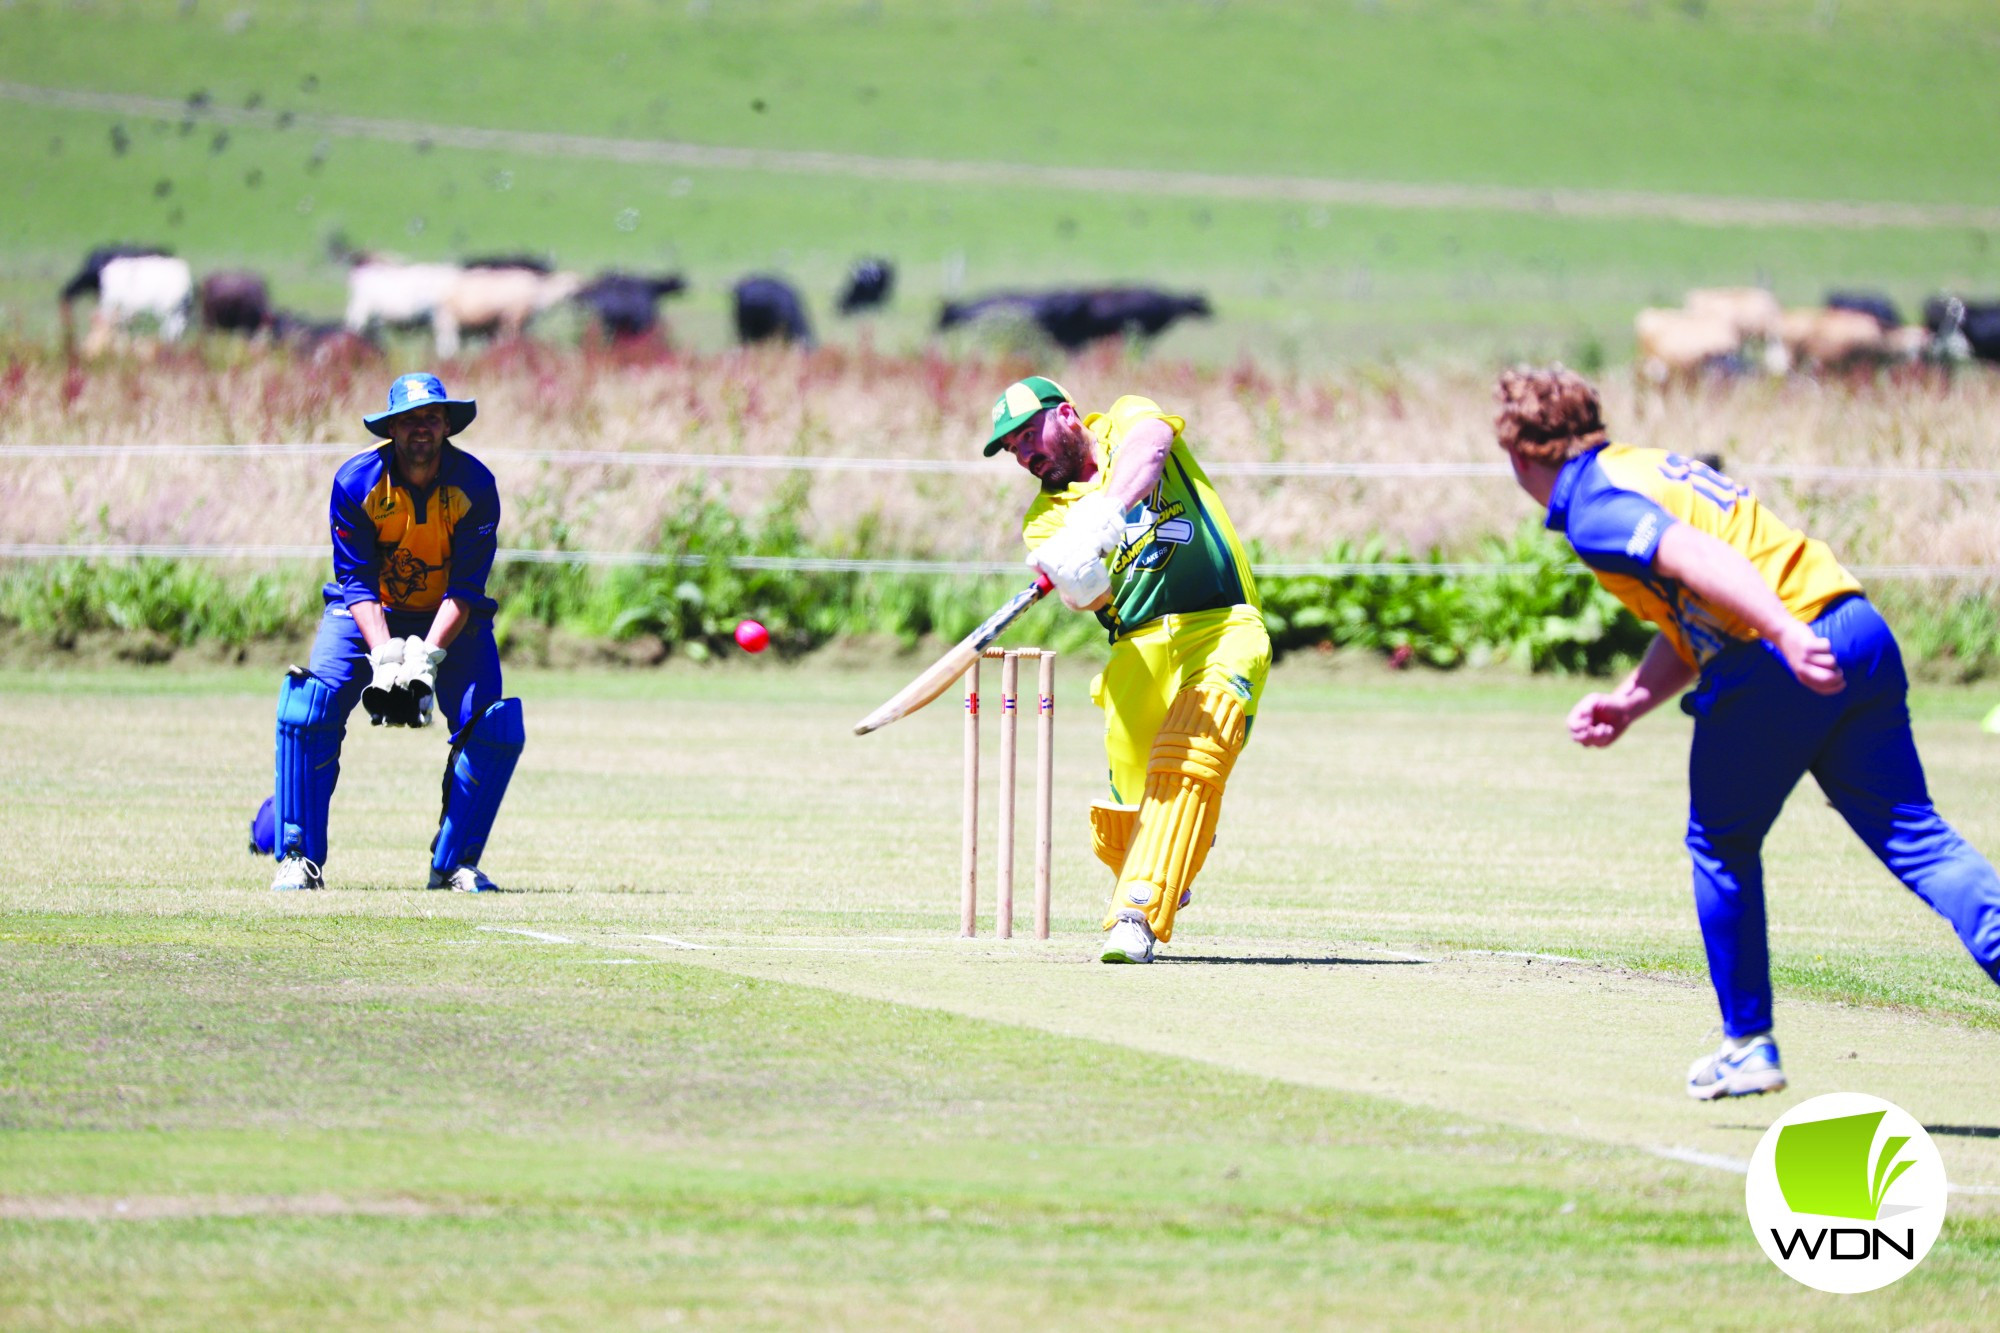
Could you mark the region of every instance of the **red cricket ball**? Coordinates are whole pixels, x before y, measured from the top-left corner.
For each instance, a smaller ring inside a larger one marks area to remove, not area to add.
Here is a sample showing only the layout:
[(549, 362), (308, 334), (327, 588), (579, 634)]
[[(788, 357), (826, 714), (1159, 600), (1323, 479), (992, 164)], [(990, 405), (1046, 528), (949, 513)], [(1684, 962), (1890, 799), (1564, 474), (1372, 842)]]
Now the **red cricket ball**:
[(745, 620), (740, 622), (735, 629), (734, 636), (736, 643), (744, 650), (751, 653), (759, 653), (765, 650), (769, 643), (769, 634), (766, 628), (756, 620)]

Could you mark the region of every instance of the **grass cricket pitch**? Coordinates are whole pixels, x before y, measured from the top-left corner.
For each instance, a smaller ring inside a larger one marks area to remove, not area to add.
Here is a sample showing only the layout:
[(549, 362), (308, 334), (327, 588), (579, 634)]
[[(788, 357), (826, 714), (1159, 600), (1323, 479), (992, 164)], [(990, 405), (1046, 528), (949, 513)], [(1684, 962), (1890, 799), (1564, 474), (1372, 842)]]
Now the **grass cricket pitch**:
[[(862, 741), (846, 728), (906, 673), (788, 668), (509, 678), (527, 702), (529, 743), (487, 864), (509, 893), (478, 900), (420, 892), (443, 736), (350, 730), (325, 894), (273, 896), (241, 830), (268, 781), (273, 680), (269, 671), (12, 673), (0, 687), (0, 961), (0, 1321), (10, 1326), (1020, 1326), (1102, 1323), (1608, 1325), (1869, 1326), (1986, 1321), (2000, 1265), (2000, 1003), (1941, 923), (1892, 882), (1805, 785), (1766, 850), (1789, 1093), (1716, 1108), (1687, 1101), (1678, 1075), (1715, 1037), (1679, 847), (1686, 723), (1664, 714), (1601, 755), (1566, 746), (1559, 721), (1576, 683), (1281, 667), (1230, 791), (1219, 843), (1165, 963), (1127, 970), (1089, 962), (1106, 878), (1088, 855), (1082, 812), (1102, 765), (1081, 663), (1059, 672), (1055, 939), (956, 940), (958, 713), (942, 704)], [(1832, 1302), (1774, 1273), (1748, 1233), (1734, 1161), (1797, 1099), (1837, 1089), (1878, 1092), (1930, 1124), (1959, 1195), (1924, 1267), (1886, 1291)], [(1978, 845), (2000, 848), (2000, 746), (1976, 731), (1986, 698), (1945, 690), (1919, 696), (1917, 729), (1940, 805)], [(982, 929), (990, 924), (992, 771), (988, 770)]]

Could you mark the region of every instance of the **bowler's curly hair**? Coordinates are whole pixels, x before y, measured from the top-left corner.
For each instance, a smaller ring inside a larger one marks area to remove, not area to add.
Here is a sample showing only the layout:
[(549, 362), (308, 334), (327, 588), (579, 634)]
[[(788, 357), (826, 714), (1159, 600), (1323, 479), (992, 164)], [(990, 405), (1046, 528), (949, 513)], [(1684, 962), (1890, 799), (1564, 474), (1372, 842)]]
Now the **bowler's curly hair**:
[(1559, 464), (1579, 453), (1603, 443), (1608, 439), (1597, 392), (1589, 382), (1557, 362), (1545, 368), (1515, 367), (1501, 372), (1493, 392), (1498, 408), (1494, 421), (1499, 446), (1532, 462)]

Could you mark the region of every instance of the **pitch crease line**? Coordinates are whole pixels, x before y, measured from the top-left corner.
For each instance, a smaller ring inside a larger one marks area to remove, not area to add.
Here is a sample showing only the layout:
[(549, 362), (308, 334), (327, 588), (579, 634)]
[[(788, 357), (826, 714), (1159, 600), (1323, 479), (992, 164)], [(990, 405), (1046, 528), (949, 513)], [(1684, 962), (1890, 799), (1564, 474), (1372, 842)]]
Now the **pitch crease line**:
[[(1748, 1175), (1749, 1162), (1724, 1155), (1688, 1149), (1649, 1145), (1645, 1150), (1653, 1155), (1687, 1164), (1727, 1171), (1739, 1175)], [(2000, 1186), (1948, 1184), (1948, 1192), (1972, 1196), (2000, 1196)]]
[(565, 944), (573, 944), (577, 941), (569, 937), (530, 929), (489, 925), (482, 925), (474, 928), (480, 931), (509, 934), (527, 937), (542, 942)]

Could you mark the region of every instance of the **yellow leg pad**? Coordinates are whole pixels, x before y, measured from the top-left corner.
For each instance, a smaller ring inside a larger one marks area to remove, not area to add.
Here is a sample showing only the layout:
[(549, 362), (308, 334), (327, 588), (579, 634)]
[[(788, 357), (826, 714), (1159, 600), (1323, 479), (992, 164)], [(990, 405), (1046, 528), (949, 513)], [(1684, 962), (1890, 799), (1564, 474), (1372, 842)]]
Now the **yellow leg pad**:
[(1150, 754), (1144, 799), (1105, 924), (1107, 930), (1121, 909), (1143, 910), (1157, 940), (1169, 941), (1179, 905), (1201, 867), (1215, 835), (1224, 784), (1244, 743), (1248, 723), (1239, 696), (1225, 687), (1195, 686), (1176, 696)]
[(1139, 816), (1140, 807), (1099, 800), (1092, 803), (1089, 812), (1093, 849), (1096, 856), (1117, 875), (1121, 873)]

